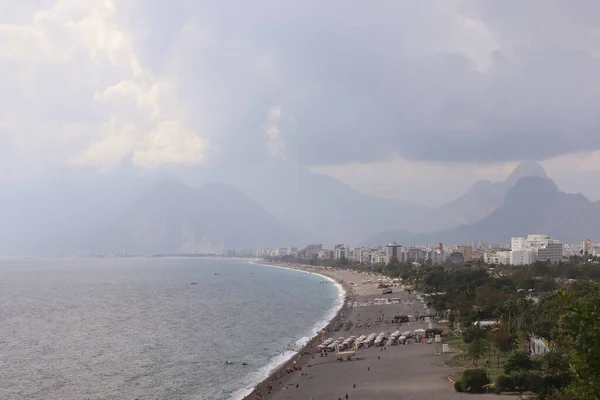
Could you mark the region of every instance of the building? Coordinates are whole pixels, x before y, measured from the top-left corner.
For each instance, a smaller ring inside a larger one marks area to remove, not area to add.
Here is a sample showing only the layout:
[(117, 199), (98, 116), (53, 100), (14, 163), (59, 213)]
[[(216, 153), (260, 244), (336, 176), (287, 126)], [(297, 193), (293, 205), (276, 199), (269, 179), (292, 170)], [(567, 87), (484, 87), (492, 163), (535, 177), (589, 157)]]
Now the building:
[(513, 237), (511, 241), (511, 250), (516, 251), (528, 249), (537, 249), (545, 247), (550, 243), (559, 243), (558, 241), (553, 239), (548, 235), (536, 234), (531, 234), (526, 237)]
[(463, 246), (462, 250), (465, 262), (468, 262), (472, 260), (473, 250), (474, 249), (470, 246)]
[(444, 264), (445, 260), (445, 258), (443, 252), (439, 249), (433, 249), (429, 251), (427, 256), (429, 260), (431, 260), (432, 265), (440, 265)]
[(511, 251), (495, 251), (493, 252), (488, 252), (484, 253), (484, 261), (486, 264), (503, 265), (509, 265), (511, 260)]
[(333, 251), (331, 250), (324, 249), (319, 252), (318, 257), (320, 259), (332, 259), (334, 255)]
[(388, 263), (393, 259), (391, 258), (396, 258), (398, 261), (403, 262), (401, 259), (402, 250), (402, 246), (394, 242), (395, 243), (391, 243), (386, 246), (386, 251), (387, 263)]
[(544, 247), (537, 249), (537, 261), (543, 261), (550, 262), (555, 264), (561, 262), (563, 258), (563, 243), (549, 243)]
[(463, 253), (458, 251), (454, 251), (448, 256), (448, 260), (453, 264), (458, 265), (463, 265), (464, 263), (465, 262)]
[(285, 256), (290, 255), (289, 250), (288, 248), (279, 248), (275, 250), (275, 252), (274, 256), (281, 257)]
[(537, 253), (533, 250), (519, 250), (510, 252), (510, 265), (529, 265), (535, 263), (537, 260)]
[(594, 247), (592, 242), (588, 239), (587, 239), (583, 241), (581, 245), (581, 254), (584, 255), (592, 255), (594, 252)]
[(373, 263), (378, 264), (387, 264), (388, 262), (388, 260), (386, 252), (378, 252), (373, 255)]
[(353, 260), (360, 263), (366, 264), (370, 264), (377, 263), (379, 259), (379, 254), (383, 254), (384, 259), (383, 263), (387, 263), (387, 251), (382, 251), (383, 247), (377, 246), (364, 246), (366, 247), (355, 248), (353, 252), (354, 256)]
[[(531, 234), (526, 237), (513, 237), (511, 240), (511, 251), (514, 252), (531, 251), (535, 253), (535, 256), (522, 253), (517, 253), (513, 258), (518, 261), (531, 257), (537, 261), (544, 261), (554, 263), (562, 262), (563, 254), (563, 244), (559, 241), (551, 238), (547, 235), (537, 234)], [(515, 264), (518, 265), (525, 265), (523, 264)]]
[(420, 248), (409, 248), (411, 249), (407, 249), (405, 253), (405, 257), (404, 261), (417, 262), (421, 263), (425, 261), (427, 258), (428, 254), (426, 249)]
[(350, 254), (350, 250), (348, 245), (342, 244), (340, 244), (335, 246), (333, 251), (334, 257), (335, 260), (346, 259), (348, 259)]
[(525, 249), (526, 238), (524, 237), (513, 237), (511, 240), (511, 251), (520, 251)]

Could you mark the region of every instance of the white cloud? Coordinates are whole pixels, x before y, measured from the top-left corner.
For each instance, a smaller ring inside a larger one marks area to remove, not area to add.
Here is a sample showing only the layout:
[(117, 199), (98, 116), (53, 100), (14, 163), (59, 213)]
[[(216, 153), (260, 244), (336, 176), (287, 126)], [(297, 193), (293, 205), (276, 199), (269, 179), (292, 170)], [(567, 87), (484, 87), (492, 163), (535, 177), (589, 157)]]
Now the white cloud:
[(208, 145), (207, 141), (196, 136), (194, 132), (188, 129), (178, 121), (173, 120), (171, 121), (162, 121), (148, 134), (143, 136), (140, 146), (136, 146), (133, 155), (132, 161), (134, 165), (144, 167), (157, 167), (164, 164), (196, 164), (205, 160), (205, 155)]
[(281, 134), (280, 126), (283, 116), (283, 112), (280, 106), (273, 106), (269, 108), (263, 128), (267, 136), (267, 149), (271, 155), (285, 159), (286, 146), (285, 141)]
[[(594, 72), (597, 68), (600, 7), (590, 1), (574, 6), (557, 0), (535, 2), (514, 2), (449, 0), (438, 3), (383, 1), (374, 5), (350, 0), (341, 14), (338, 2), (289, 1), (284, 3), (261, 0), (234, 8), (210, 1), (176, 2), (141, 0), (62, 0), (41, 2), (8, 0), (0, 2), (0, 129), (0, 174), (15, 176), (61, 164), (109, 169), (128, 164), (142, 168), (155, 168), (167, 164), (196, 164), (206, 162), (209, 152), (240, 163), (268, 153), (304, 165), (341, 163), (314, 167), (367, 192), (438, 204), (465, 191), (477, 178), (504, 179), (518, 159), (547, 157), (598, 147), (595, 105), (600, 93)], [(590, 176), (600, 173), (598, 153), (578, 153), (545, 160), (550, 175), (566, 190), (594, 191)]]
[[(132, 10), (133, 2), (105, 0), (92, 1), (58, 0), (50, 8), (33, 11), (28, 19), (21, 15), (18, 23), (0, 23), (0, 61), (11, 79), (0, 83), (3, 95), (12, 99), (0, 111), (0, 140), (8, 144), (18, 156), (13, 162), (27, 164), (34, 158), (37, 164), (45, 166), (68, 163), (89, 165), (105, 169), (124, 163), (129, 163), (141, 167), (155, 167), (169, 163), (195, 164), (203, 162), (208, 143), (188, 125), (186, 108), (177, 99), (177, 92), (168, 75), (158, 76), (143, 65), (137, 55), (132, 36), (126, 27), (119, 24)], [(56, 153), (40, 154), (39, 148), (57, 149)], [(14, 1), (13, 5), (18, 8), (20, 1)]]

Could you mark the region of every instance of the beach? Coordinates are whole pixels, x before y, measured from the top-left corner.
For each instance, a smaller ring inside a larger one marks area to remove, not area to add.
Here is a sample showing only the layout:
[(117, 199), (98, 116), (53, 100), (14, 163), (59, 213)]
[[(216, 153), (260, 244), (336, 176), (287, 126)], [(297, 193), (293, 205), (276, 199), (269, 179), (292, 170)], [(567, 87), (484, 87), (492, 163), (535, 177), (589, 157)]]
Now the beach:
[[(249, 400), (264, 399), (284, 400), (295, 399), (369, 399), (376, 400), (399, 399), (434, 399), (462, 398), (476, 399), (487, 395), (467, 395), (454, 392), (450, 377), (460, 370), (447, 367), (443, 361), (457, 353), (442, 354), (442, 345), (414, 340), (405, 345), (362, 348), (357, 350), (358, 359), (338, 361), (334, 351), (323, 357), (317, 347), (322, 341), (322, 336), (314, 338), (291, 360), (276, 371), (245, 398)], [(418, 300), (415, 294), (410, 294), (402, 289), (402, 285), (393, 285), (391, 294), (383, 295), (375, 277), (348, 270), (284, 264), (277, 265), (297, 269), (327, 276), (342, 284), (346, 292), (346, 303), (326, 328), (325, 338), (333, 338), (366, 335), (383, 332), (389, 334), (395, 331), (412, 331), (429, 327), (424, 321), (416, 321), (416, 316), (425, 314), (429, 311)], [(362, 301), (367, 302), (375, 298), (400, 298), (401, 302), (381, 305), (353, 306)], [(409, 315), (409, 322), (393, 323), (394, 315)], [(373, 283), (364, 283), (370, 279)]]

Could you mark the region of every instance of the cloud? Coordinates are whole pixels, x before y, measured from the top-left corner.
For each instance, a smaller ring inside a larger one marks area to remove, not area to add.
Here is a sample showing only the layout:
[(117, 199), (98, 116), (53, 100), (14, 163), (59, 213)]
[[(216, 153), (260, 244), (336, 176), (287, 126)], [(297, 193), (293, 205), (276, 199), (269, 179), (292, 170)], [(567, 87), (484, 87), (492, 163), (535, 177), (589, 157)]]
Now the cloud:
[[(17, 157), (13, 162), (26, 168), (33, 162), (43, 168), (54, 165), (88, 165), (106, 170), (126, 163), (141, 167), (154, 167), (170, 163), (202, 163), (209, 143), (197, 131), (188, 124), (186, 107), (177, 100), (177, 91), (168, 75), (158, 75), (141, 63), (127, 19), (136, 4), (108, 0), (85, 2), (73, 0), (49, 2), (49, 7), (17, 14), (11, 19), (11, 9), (7, 10), (8, 16), (0, 22), (0, 71), (10, 79), (3, 79), (0, 88), (6, 96), (0, 111), (0, 138)], [(11, 3), (15, 10), (21, 10), (19, 1)]]
[(503, 181), (518, 164), (513, 162), (493, 163), (436, 163), (412, 160), (396, 156), (390, 160), (370, 163), (354, 163), (335, 165), (323, 165), (310, 167), (312, 172), (325, 174), (343, 182), (363, 192), (377, 197), (394, 198), (411, 201), (434, 207), (445, 203), (464, 194), (477, 180)]
[(279, 126), (283, 113), (280, 107), (274, 106), (269, 108), (266, 118), (265, 124), (263, 128), (267, 136), (267, 147), (270, 154), (276, 157), (285, 158), (285, 142), (281, 134)]
[[(277, 103), (295, 118), (297, 128), (285, 135), (288, 158), (306, 165), (380, 161), (392, 159), (395, 155), (414, 160), (452, 162), (510, 162), (525, 159), (543, 159), (600, 146), (594, 106), (600, 99), (600, 83), (592, 78), (599, 66), (595, 50), (594, 20), (583, 3), (575, 6), (553, 2), (555, 12), (542, 12), (543, 7), (508, 5), (504, 7), (485, 1), (451, 1), (436, 5), (426, 2), (378, 2), (376, 7), (355, 1), (346, 2), (342, 13), (337, 2), (321, 2), (317, 8), (310, 2), (290, 2), (282, 5), (266, 1), (232, 10), (213, 4), (187, 8), (185, 23), (172, 40), (170, 56), (184, 90), (184, 99), (198, 109), (214, 110), (210, 124), (218, 126), (216, 140), (226, 152), (238, 147), (252, 152), (262, 148), (263, 109)], [(520, 14), (514, 30), (508, 15)], [(211, 99), (199, 97), (198, 93), (211, 92)], [(586, 20), (587, 28), (570, 27)], [(533, 21), (544, 29), (533, 28), (526, 21)], [(564, 14), (571, 19), (566, 23), (558, 18)]]
[(16, 0), (0, 10), (0, 73), (11, 78), (0, 81), (0, 140), (23, 170), (34, 165), (72, 164), (108, 169), (126, 165), (152, 169), (167, 164), (200, 164), (218, 157), (242, 163), (270, 154), (305, 165), (341, 165), (390, 162), (396, 159), (427, 163), (507, 165), (523, 159), (552, 159), (559, 156), (600, 149), (599, 124), (595, 107), (600, 101), (600, 81), (594, 78), (599, 67), (600, 8), (595, 1), (566, 2), (560, 1), (501, 2), (486, 0), (431, 2), (380, 1), (374, 4), (353, 0), (341, 3), (332, 0), (276, 2), (260, 0), (231, 7), (221, 2), (176, 0), (166, 3), (159, 0), (92, 1), (59, 0), (37, 9)]
[[(441, 205), (464, 194), (478, 180), (504, 181), (513, 171), (520, 162), (487, 162), (483, 163), (471, 162), (435, 162), (417, 161), (396, 156), (389, 160), (379, 162), (314, 165), (309, 168), (312, 172), (325, 174), (343, 182), (365, 193), (379, 197), (396, 198), (433, 206)], [(567, 154), (547, 159), (541, 163), (550, 178), (556, 182), (560, 189), (568, 193), (581, 193), (593, 201), (600, 201), (600, 187), (594, 183), (600, 178), (600, 150)]]

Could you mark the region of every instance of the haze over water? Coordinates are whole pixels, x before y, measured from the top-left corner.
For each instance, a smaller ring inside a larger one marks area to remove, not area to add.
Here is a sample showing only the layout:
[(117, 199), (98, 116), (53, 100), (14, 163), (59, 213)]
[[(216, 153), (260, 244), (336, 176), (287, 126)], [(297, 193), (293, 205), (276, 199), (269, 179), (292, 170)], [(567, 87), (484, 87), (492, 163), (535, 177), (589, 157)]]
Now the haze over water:
[[(321, 326), (339, 300), (336, 288), (332, 285), (319, 284), (324, 278), (295, 271), (250, 264), (242, 261), (175, 258), (169, 259), (138, 259), (0, 260), (0, 399), (199, 399), (214, 400), (240, 396), (242, 389), (264, 377), (274, 358), (295, 345), (298, 339), (315, 333), (316, 326)], [(235, 365), (225, 365), (225, 361), (234, 361)]]

